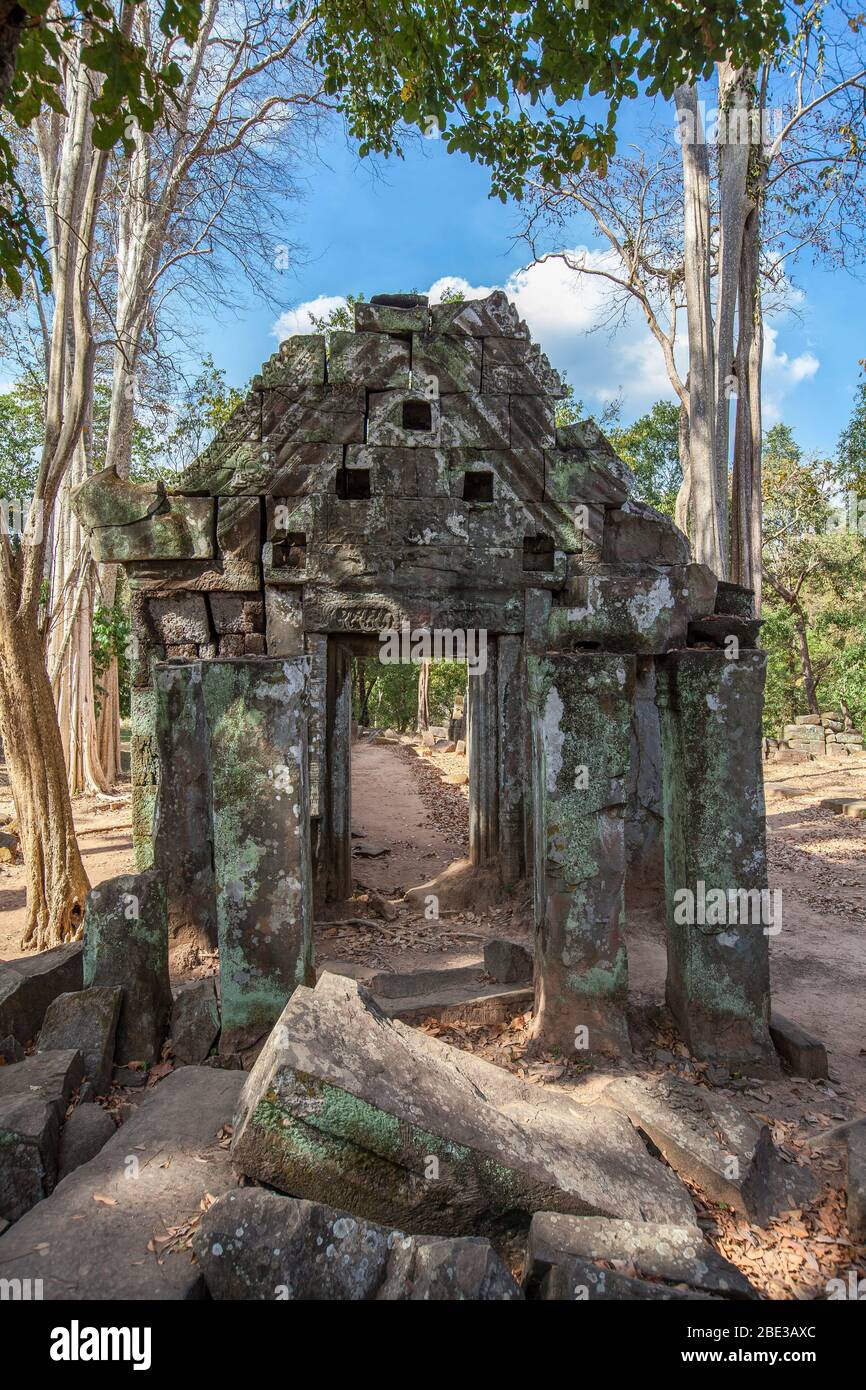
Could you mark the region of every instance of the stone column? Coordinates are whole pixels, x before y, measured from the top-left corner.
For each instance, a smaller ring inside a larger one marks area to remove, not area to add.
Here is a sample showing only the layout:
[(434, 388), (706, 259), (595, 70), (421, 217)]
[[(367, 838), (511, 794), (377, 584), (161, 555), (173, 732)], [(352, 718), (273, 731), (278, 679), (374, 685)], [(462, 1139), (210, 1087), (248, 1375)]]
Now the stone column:
[(623, 935), (625, 864), (624, 808), (626, 800), (635, 657), (589, 651), (527, 657), (533, 737), (533, 818), (536, 831), (536, 1008), (533, 1033), (540, 1048), (618, 1054), (630, 1050), (625, 1014), (628, 987), (626, 946)]
[(774, 924), (759, 920), (769, 907), (761, 755), (761, 720), (766, 653), (748, 649), (732, 660), (721, 650), (686, 650), (671, 652), (659, 662), (658, 697), (661, 715), (668, 950), (667, 1000), (685, 1041), (697, 1057), (741, 1069), (776, 1068), (769, 1036), (769, 934)]
[(211, 763), (202, 693), (202, 666), (201, 662), (154, 666), (154, 685), (156, 701), (155, 741), (161, 770), (154, 825), (154, 866), (162, 876), (166, 891), (169, 949), (215, 950), (217, 942), (211, 799)]
[(524, 835), (526, 696), (521, 636), (500, 636), (496, 641), (497, 672), (498, 835), (499, 867), (503, 885), (511, 889), (523, 878), (525, 870)]
[(272, 1027), (296, 986), (314, 982), (312, 943), (311, 874), (309, 842), (306, 704), (309, 662), (305, 656), (291, 659), (250, 658), (209, 661), (201, 666), (204, 707), (210, 737), (217, 916), (220, 952), (222, 1024), (221, 1052), (234, 1052), (253, 1045)]
[(327, 899), (338, 901), (352, 896), (351, 798), (351, 739), (352, 719), (351, 652), (336, 640), (330, 639), (328, 652), (327, 725), (327, 762), (329, 814), (328, 820), (329, 844), (327, 855), (328, 879)]
[(488, 867), (496, 862), (498, 851), (498, 794), (497, 713), (497, 641), (487, 638), (487, 670), (483, 673), (469, 674), (467, 681), (467, 743), (470, 797), (469, 820), (469, 855), (471, 863), (477, 867)]

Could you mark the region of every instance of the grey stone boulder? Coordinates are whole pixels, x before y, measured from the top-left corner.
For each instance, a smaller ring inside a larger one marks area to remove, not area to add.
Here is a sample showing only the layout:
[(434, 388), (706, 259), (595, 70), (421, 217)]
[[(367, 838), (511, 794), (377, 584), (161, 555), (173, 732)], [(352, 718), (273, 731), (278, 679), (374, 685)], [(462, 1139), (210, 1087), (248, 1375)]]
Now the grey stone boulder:
[(499, 938), (484, 943), (484, 966), (486, 971), (496, 981), (502, 983), (513, 983), (531, 980), (533, 973), (533, 956), (523, 945)]
[(776, 1051), (792, 1075), (809, 1079), (824, 1078), (828, 1076), (828, 1060), (825, 1045), (796, 1024), (774, 1011), (770, 1018), (770, 1035)]
[(47, 1199), (30, 1210), (2, 1238), (2, 1272), (4, 1278), (41, 1278), (44, 1300), (182, 1300), (205, 1296), (202, 1275), (182, 1241), (169, 1242), (170, 1233), (200, 1217), (204, 1197), (218, 1197), (237, 1182), (221, 1138), (238, 1098), (242, 1077), (235, 1073), (185, 1067), (162, 1080), (94, 1158), (65, 1177)]
[(623, 1268), (640, 1278), (661, 1281), (670, 1285), (682, 1285), (698, 1293), (742, 1299), (755, 1299), (758, 1295), (742, 1273), (714, 1250), (697, 1228), (647, 1222), (635, 1222), (606, 1218), (573, 1216), (546, 1212), (533, 1215), (528, 1238), (524, 1277), (524, 1289), (529, 1297), (535, 1296), (550, 1269), (576, 1259)]
[(0, 963), (0, 1036), (12, 1035), (20, 1043), (26, 1043), (38, 1033), (49, 1005), (59, 994), (80, 989), (82, 985), (83, 945), (78, 942)]
[(53, 1108), (60, 1122), (73, 1094), (84, 1078), (83, 1061), (77, 1049), (69, 1048), (36, 1053), (20, 1062), (0, 1067), (0, 1100), (10, 1096), (25, 1095), (41, 1100)]
[(180, 1065), (199, 1065), (207, 1058), (220, 1033), (220, 1017), (214, 977), (209, 977), (195, 982), (178, 993), (173, 1005), (169, 1030), (176, 1062)]
[(784, 1162), (772, 1141), (767, 1125), (759, 1124), (733, 1102), (709, 1089), (667, 1074), (654, 1083), (633, 1077), (614, 1081), (604, 1089), (599, 1101), (627, 1116), (682, 1178), (694, 1183), (713, 1201), (726, 1204), (763, 1226), (780, 1211), (796, 1206), (814, 1196), (814, 1183), (807, 1170)]
[(866, 1118), (853, 1125), (847, 1132), (847, 1214), (849, 1229), (852, 1239), (859, 1242), (866, 1242)]
[(542, 1281), (538, 1297), (545, 1301), (698, 1301), (712, 1299), (713, 1296), (632, 1277), (613, 1270), (600, 1267), (582, 1259), (572, 1259), (564, 1263), (552, 1266)]
[(167, 912), (163, 880), (154, 870), (137, 875), (121, 875), (93, 887), (85, 908), (84, 986), (88, 989), (94, 986), (122, 987), (123, 1001), (117, 1028), (115, 1058), (120, 1066), (134, 1061), (151, 1064), (158, 1060), (168, 1025), (172, 1002), (168, 964)]
[(408, 1236), (323, 1205), (252, 1187), (226, 1194), (205, 1213), (192, 1245), (211, 1297), (220, 1300), (276, 1300), (405, 1301), (508, 1300), (523, 1297), (515, 1281), (486, 1239)]
[(604, 1108), (590, 1110), (549, 1089), (544, 1094), (504, 1070), (385, 1016), (367, 992), (347, 978), (324, 973), (315, 990), (299, 987), (290, 999), (247, 1080), (235, 1125), (232, 1154), (238, 1171), (290, 1194), (351, 1209), (358, 1215), (405, 1231), (451, 1235), (482, 1231), (513, 1215), (547, 1209), (693, 1224), (695, 1211), (684, 1185), (651, 1157), (628, 1121)]
[(64, 1124), (60, 1137), (58, 1164), (58, 1181), (96, 1156), (116, 1131), (116, 1127), (109, 1113), (97, 1104), (79, 1104), (71, 1113)]
[(38, 1096), (23, 1093), (0, 1096), (0, 1230), (3, 1222), (13, 1223), (51, 1192), (56, 1178), (60, 1121), (55, 1107)]
[(25, 1052), (21, 1044), (12, 1035), (8, 1035), (0, 1040), (0, 1060), (3, 1064), (7, 1064), (24, 1060)]
[(96, 1095), (105, 1094), (110, 1087), (117, 1025), (124, 991), (118, 986), (110, 987), (97, 987), (61, 995), (49, 1006), (39, 1038), (39, 1052), (74, 1047), (82, 1054), (85, 1079), (90, 1082)]

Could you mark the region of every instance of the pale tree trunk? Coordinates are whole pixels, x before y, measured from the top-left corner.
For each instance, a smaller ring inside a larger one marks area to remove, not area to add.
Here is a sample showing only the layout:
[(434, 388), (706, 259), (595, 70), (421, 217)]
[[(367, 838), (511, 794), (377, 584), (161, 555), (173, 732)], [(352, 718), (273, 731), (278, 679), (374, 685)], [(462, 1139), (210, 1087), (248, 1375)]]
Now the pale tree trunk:
[(684, 267), (689, 349), (689, 385), (690, 535), (695, 559), (709, 567), (721, 579), (727, 574), (723, 511), (715, 447), (716, 416), (713, 328), (710, 286), (709, 162), (694, 86), (680, 86), (675, 93), (676, 107), (695, 137), (682, 140), (684, 200)]
[(738, 390), (732, 492), (732, 533), (731, 537), (732, 577), (736, 582), (754, 590), (755, 616), (760, 616), (762, 605), (762, 574), (761, 557), (762, 535), (762, 410), (761, 406), (763, 341), (763, 325), (760, 294), (760, 203), (751, 210), (746, 223), (741, 262), (739, 324), (737, 350)]
[(50, 116), (61, 147), (45, 210), (52, 260), (54, 306), (51, 330), (46, 339), (47, 381), (44, 442), (32, 515), (40, 511), (46, 525), (15, 551), (7, 536), (0, 536), (0, 722), (27, 875), (27, 909), (22, 946), (43, 949), (79, 934), (88, 884), (77, 843), (62, 745), (39, 625), (40, 591), (45, 568), (46, 540), (57, 494), (80, 441), (91, 399), (95, 348), (89, 312), (90, 274), (98, 205), (106, 167), (106, 153), (94, 150), (91, 138), (92, 79), (68, 57), (65, 92), (67, 117)]
[[(691, 533), (691, 466), (689, 436), (689, 419), (687, 407), (681, 400), (678, 421), (678, 450), (682, 474), (682, 482), (676, 498), (675, 507), (675, 523), (686, 535)], [(688, 379), (686, 385), (688, 390)]]
[(752, 79), (749, 69), (737, 69), (726, 61), (717, 65), (718, 79), (718, 104), (722, 117), (718, 158), (719, 217), (719, 260), (717, 280), (715, 330), (715, 448), (721, 534), (724, 542), (728, 535), (728, 476), (730, 409), (734, 372), (734, 326), (740, 281), (740, 269), (744, 227), (747, 215), (747, 180), (750, 154), (749, 131)]
[(70, 791), (73, 796), (85, 792), (107, 791), (107, 781), (99, 756), (92, 668), (92, 635), (95, 576), (87, 539), (70, 505), (70, 492), (88, 476), (86, 449), (81, 441), (63, 482), (56, 509), (56, 539), (51, 587), (50, 622), (47, 661), (56, 707)]
[(423, 732), (429, 728), (429, 706), (428, 702), (429, 688), (430, 666), (429, 660), (424, 659), (421, 664), (418, 684), (417, 729)]

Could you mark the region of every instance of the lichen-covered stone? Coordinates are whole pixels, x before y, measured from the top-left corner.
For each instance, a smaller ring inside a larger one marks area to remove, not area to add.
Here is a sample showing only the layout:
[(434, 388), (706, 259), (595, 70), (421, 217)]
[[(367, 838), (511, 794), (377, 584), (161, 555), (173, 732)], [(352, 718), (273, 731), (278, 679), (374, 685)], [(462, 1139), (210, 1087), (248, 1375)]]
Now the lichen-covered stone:
[(463, 335), (452, 335), (426, 333), (412, 335), (412, 386), (436, 397), (443, 393), (477, 391), (481, 389), (481, 372), (482, 350), (481, 340)]
[(325, 336), (321, 334), (294, 335), (280, 343), (279, 350), (262, 366), (261, 385), (265, 388), (276, 386), (292, 387), (323, 384), (325, 380)]
[[(748, 650), (732, 660), (722, 651), (687, 650), (672, 653), (660, 664), (658, 684), (664, 759), (664, 806), (668, 952), (667, 998), (684, 1038), (697, 1056), (748, 1071), (778, 1067), (769, 1034), (769, 932), (782, 929), (765, 918), (772, 916), (768, 887), (761, 749), (761, 715), (766, 653)], [(698, 895), (711, 891), (722, 894), (724, 910), (698, 915)], [(734, 921), (732, 917), (757, 916), (751, 922)]]
[(426, 331), (429, 325), (429, 312), (426, 298), (422, 296), (376, 296), (369, 302), (356, 303), (354, 315), (356, 332), (369, 332), (391, 334), (409, 334)]
[(404, 448), (437, 448), (440, 442), (440, 401), (414, 389), (409, 391), (372, 392), (369, 397), (367, 433), (367, 444)]
[(626, 799), (635, 672), (634, 657), (584, 652), (528, 660), (534, 756), (533, 820), (535, 824), (538, 939), (534, 1036), (544, 1049), (556, 1048), (564, 1053), (623, 1052), (630, 1048), (624, 1016), (628, 985), (624, 921), (625, 846), (623, 812)]
[(432, 306), (430, 313), (431, 331), (438, 334), (468, 334), (475, 337), (513, 337), (528, 339), (528, 328), (521, 321), (515, 307), (502, 290), (496, 290), (484, 300), (440, 303)]
[(307, 813), (308, 780), (306, 714), (307, 659), (247, 659), (210, 662), (202, 667), (202, 688), (210, 745), (222, 1015), (221, 1051), (235, 1051), (254, 1044), (271, 1028), (295, 987), (312, 979), (311, 873)]
[(144, 519), (121, 525), (97, 526), (91, 532), (93, 559), (103, 563), (125, 563), (154, 560), (191, 560), (212, 558), (214, 553), (214, 528), (215, 506), (212, 498), (168, 495), (162, 501), (159, 507)]
[(345, 383), (379, 390), (392, 388), (409, 390), (410, 384), (410, 347), (406, 340), (379, 332), (371, 333), (339, 331), (331, 334), (328, 363), (328, 378), (331, 383)]
[(159, 480), (140, 483), (120, 478), (115, 467), (110, 467), (90, 475), (73, 491), (72, 504), (81, 525), (87, 529), (125, 527), (145, 520), (160, 508), (165, 498), (165, 485)]
[(164, 884), (159, 874), (153, 871), (134, 875), (122, 875), (92, 887), (85, 909), (84, 989), (96, 986), (120, 986), (123, 990), (123, 1001), (117, 1027), (115, 1056), (119, 1065), (135, 1061), (150, 1064), (158, 1061), (172, 1005), (168, 966), (168, 927)]
[(253, 1188), (227, 1194), (210, 1207), (195, 1236), (194, 1249), (212, 1298), (301, 1301), (457, 1301), (518, 1300), (522, 1297), (516, 1282), (486, 1239), (467, 1237), (453, 1239), (403, 1234), (330, 1207)]
[(442, 419), (441, 430), (441, 441), (444, 447), (454, 448), (503, 449), (511, 446), (511, 432), (509, 408), (509, 398), (505, 395), (488, 395), (455, 394), (444, 396), (441, 400)]
[(220, 1015), (214, 978), (208, 977), (188, 984), (180, 990), (172, 1008), (170, 1031), (173, 1052), (177, 1065), (199, 1065), (206, 1059), (220, 1032)]
[(652, 1159), (628, 1122), (602, 1109), (590, 1111), (549, 1090), (540, 1106), (538, 1089), (498, 1067), (385, 1016), (356, 982), (325, 973), (314, 990), (297, 989), (247, 1079), (236, 1121), (232, 1152), (236, 1169), (272, 1187), (329, 1204), (339, 1200), (359, 1216), (414, 1232), (461, 1234), (493, 1228), (507, 1216), (539, 1210), (586, 1212), (691, 1223), (694, 1211), (687, 1193), (673, 1175)]
[(338, 383), (296, 390), (276, 388), (263, 392), (263, 438), (275, 443), (289, 441), (295, 444), (312, 443), (347, 443), (364, 441), (365, 396), (363, 388)]
[(117, 1025), (122, 1004), (123, 992), (119, 986), (109, 987), (96, 987), (60, 995), (49, 1007), (39, 1037), (39, 1052), (74, 1048), (80, 1052), (84, 1068), (84, 1078), (91, 1083), (95, 1095), (106, 1094), (110, 1086)]

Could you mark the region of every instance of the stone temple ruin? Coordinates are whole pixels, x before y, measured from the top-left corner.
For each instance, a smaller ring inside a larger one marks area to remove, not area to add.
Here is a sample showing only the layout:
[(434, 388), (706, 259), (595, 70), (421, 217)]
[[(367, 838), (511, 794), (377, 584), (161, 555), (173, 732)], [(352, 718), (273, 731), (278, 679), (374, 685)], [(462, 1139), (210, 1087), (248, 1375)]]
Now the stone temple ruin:
[[(770, 1066), (768, 934), (756, 905), (767, 886), (761, 759), (763, 663), (748, 591), (715, 581), (672, 522), (632, 498), (631, 473), (593, 424), (554, 425), (562, 383), (502, 292), (483, 300), (433, 305), (420, 296), (381, 296), (356, 308), (355, 331), (290, 338), (270, 359), (218, 437), (172, 486), (126, 482), (110, 470), (86, 480), (75, 499), (97, 560), (124, 564), (130, 580), (135, 639), (133, 732), (134, 834), (139, 873), (95, 889), (87, 908), (84, 984), (121, 984), (124, 959), (155, 960), (153, 989), (126, 1026), (139, 1029), (131, 1055), (157, 1057), (168, 1007), (168, 949), (219, 944), (223, 1050), (234, 1051), (262, 1043), (297, 986), (313, 983), (312, 904), (350, 895), (351, 655), (377, 653), (383, 631), (480, 629), (487, 637), (487, 670), (467, 680), (471, 862), (499, 878), (504, 892), (531, 882), (536, 920), (534, 1033), (542, 1046), (616, 1053), (628, 1050), (626, 921), (633, 902), (666, 902), (669, 1007), (693, 1054), (757, 1073)], [(683, 890), (740, 905), (739, 913), (680, 912)]]

